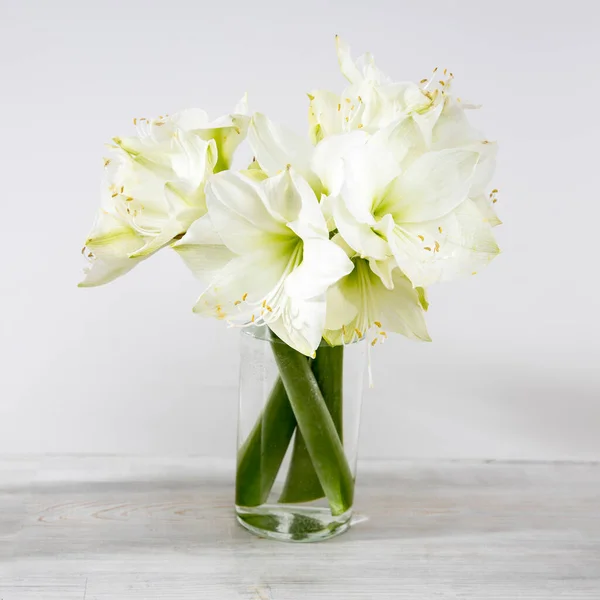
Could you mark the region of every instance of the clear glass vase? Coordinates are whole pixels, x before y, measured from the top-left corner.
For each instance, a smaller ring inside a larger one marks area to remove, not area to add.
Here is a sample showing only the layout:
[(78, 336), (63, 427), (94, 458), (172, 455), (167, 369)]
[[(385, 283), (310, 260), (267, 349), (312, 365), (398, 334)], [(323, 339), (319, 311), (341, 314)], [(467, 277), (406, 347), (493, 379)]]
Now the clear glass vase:
[(352, 513), (359, 429), (366, 356), (366, 343), (362, 341), (344, 346), (331, 347), (323, 341), (311, 360), (277, 339), (265, 326), (242, 330), (236, 484), (236, 512), (238, 521), (247, 529), (260, 536), (287, 541), (309, 542), (327, 539), (348, 529)]

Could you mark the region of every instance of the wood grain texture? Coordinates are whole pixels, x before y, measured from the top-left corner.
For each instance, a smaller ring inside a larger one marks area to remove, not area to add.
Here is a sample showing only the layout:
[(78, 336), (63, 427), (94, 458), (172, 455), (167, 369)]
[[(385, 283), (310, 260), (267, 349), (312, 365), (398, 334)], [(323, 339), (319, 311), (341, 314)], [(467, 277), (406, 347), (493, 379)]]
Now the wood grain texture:
[(600, 595), (600, 464), (417, 462), (362, 463), (359, 467), (356, 524), (348, 533), (324, 543), (304, 545), (286, 544), (255, 538), (236, 524), (232, 516), (233, 464), (203, 459), (170, 459), (101, 457), (0, 458), (0, 600), (134, 600), (381, 600), (474, 599), (509, 600), (598, 599)]

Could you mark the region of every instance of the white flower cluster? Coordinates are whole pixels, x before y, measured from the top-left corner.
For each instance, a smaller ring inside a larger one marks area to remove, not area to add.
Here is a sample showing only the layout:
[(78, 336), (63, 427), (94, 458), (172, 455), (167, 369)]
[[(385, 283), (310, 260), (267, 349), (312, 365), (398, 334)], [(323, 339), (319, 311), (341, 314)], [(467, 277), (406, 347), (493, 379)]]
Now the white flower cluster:
[[(265, 324), (292, 347), (311, 357), (323, 337), (331, 344), (348, 343), (371, 332), (372, 344), (393, 331), (417, 340), (430, 340), (423, 317), (427, 306), (425, 288), (430, 284), (476, 273), (500, 252), (491, 230), (499, 221), (492, 208), (497, 190), (488, 195), (486, 189), (494, 169), (496, 147), (470, 126), (464, 110), (474, 108), (449, 94), (453, 75), (445, 71), (419, 83), (392, 81), (378, 70), (369, 54), (353, 61), (348, 48), (337, 38), (337, 49), (341, 70), (350, 83), (341, 94), (320, 90), (310, 93), (309, 135), (306, 139), (278, 126), (260, 113), (250, 115), (244, 98), (232, 114), (211, 122), (204, 111), (193, 109), (151, 120), (136, 119), (137, 137), (114, 139), (111, 156), (105, 159), (107, 179), (102, 207), (83, 250), (89, 261), (82, 287), (108, 283), (166, 245), (174, 249), (206, 286), (193, 311), (240, 325)], [(247, 137), (255, 159), (245, 170), (231, 170), (232, 153)]]

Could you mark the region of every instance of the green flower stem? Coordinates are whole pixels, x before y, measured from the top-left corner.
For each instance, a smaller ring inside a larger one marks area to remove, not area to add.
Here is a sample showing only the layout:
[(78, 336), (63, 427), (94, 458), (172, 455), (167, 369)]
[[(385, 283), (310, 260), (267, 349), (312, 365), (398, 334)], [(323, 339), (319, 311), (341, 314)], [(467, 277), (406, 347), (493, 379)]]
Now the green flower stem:
[(330, 413), (339, 436), (341, 442), (343, 442), (343, 379), (344, 345), (337, 346), (323, 346), (317, 349), (316, 356), (312, 363), (311, 367)]
[(334, 422), (330, 414), (318, 384), (308, 362), (304, 356), (284, 343), (275, 341), (272, 346), (278, 368), (300, 431), (303, 437), (311, 460), (320, 483), (328, 500), (333, 515), (338, 515), (347, 511), (352, 505), (354, 486), (353, 478)]
[(278, 378), (271, 392), (260, 417), (243, 445), (239, 450), (237, 456), (236, 489), (236, 505), (248, 507), (258, 506), (266, 502), (296, 427), (296, 420), (287, 396), (282, 380)]
[[(343, 345), (332, 347), (323, 345), (317, 349), (316, 356), (311, 365), (312, 370), (336, 429), (341, 442), (343, 439)], [(325, 495), (314, 468), (303, 436), (298, 429), (296, 435), (290, 465), (282, 493), (278, 502), (287, 503), (299, 503), (313, 501), (321, 498)]]

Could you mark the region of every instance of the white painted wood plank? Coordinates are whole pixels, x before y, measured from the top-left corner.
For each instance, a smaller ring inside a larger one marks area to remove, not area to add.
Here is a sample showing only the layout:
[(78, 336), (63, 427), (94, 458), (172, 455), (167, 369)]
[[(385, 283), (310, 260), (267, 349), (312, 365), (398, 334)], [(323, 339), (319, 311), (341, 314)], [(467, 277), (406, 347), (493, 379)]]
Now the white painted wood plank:
[(79, 577), (33, 576), (16, 578), (8, 577), (2, 577), (0, 581), (0, 600), (82, 600), (86, 594), (86, 579)]
[[(358, 522), (350, 532), (325, 543), (306, 545), (286, 544), (255, 538), (235, 524), (232, 513), (233, 465), (220, 460), (102, 457), (52, 457), (19, 464), (28, 465), (28, 477), (8, 459), (0, 462), (0, 600), (52, 599), (56, 589), (68, 600), (87, 581), (86, 600), (145, 599), (149, 600), (250, 599), (295, 600), (304, 599), (372, 600), (445, 598), (554, 600), (598, 599), (600, 593), (600, 464), (533, 464), (396, 462), (361, 464), (357, 492)], [(32, 596), (46, 586), (46, 596)]]

